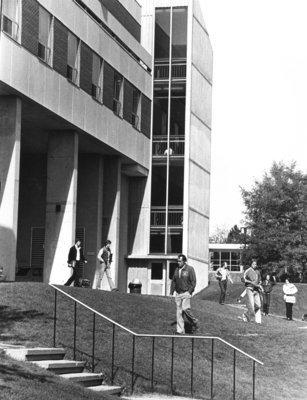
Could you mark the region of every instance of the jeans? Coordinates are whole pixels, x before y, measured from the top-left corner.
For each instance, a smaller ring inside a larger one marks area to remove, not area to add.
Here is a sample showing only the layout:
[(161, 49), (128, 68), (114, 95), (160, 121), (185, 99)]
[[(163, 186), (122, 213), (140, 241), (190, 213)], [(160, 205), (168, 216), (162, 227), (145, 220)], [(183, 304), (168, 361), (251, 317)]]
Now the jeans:
[(286, 302), (286, 315), (287, 319), (288, 319), (292, 320), (293, 304), (294, 303), (290, 303)]
[(246, 294), (248, 299), (247, 304), (248, 310), (246, 314), (247, 318), (249, 321), (253, 321), (253, 320), (257, 323), (261, 323), (261, 302), (260, 295), (258, 291), (251, 288), (247, 287)]
[(78, 270), (80, 267), (80, 261), (73, 261), (72, 264), (72, 274), (71, 276), (64, 285), (66, 286), (70, 286), (72, 282), (74, 282), (74, 286), (78, 286), (79, 277), (78, 274)]
[(101, 263), (98, 270), (96, 271), (95, 284), (95, 288), (97, 289), (101, 289), (101, 284), (104, 274), (105, 273), (107, 277), (110, 288), (112, 291), (115, 287), (115, 285), (112, 279), (110, 272), (110, 267), (105, 264), (106, 263)]
[(264, 314), (269, 314), (270, 301), (271, 297), (271, 293), (265, 293), (264, 291), (263, 296), (263, 310)]
[(188, 321), (192, 326), (197, 324), (197, 320), (193, 315), (191, 311), (191, 305), (190, 303), (191, 295), (189, 292), (185, 292), (180, 294), (176, 294), (175, 300), (176, 304), (177, 324), (177, 333), (185, 334), (184, 320), (184, 316), (186, 317)]
[(219, 283), (220, 290), (221, 290), (219, 302), (220, 304), (224, 304), (225, 300), (226, 293), (227, 287), (227, 280), (220, 280)]

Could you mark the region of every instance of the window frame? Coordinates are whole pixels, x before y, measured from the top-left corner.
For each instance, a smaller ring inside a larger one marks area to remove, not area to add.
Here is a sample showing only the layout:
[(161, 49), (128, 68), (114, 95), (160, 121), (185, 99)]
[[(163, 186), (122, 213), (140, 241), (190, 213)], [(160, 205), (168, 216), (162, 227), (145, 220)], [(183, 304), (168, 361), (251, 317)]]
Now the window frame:
[[(70, 31), (68, 31), (68, 37), (67, 58), (67, 67), (66, 76), (68, 80), (72, 83), (77, 86), (79, 86), (80, 82), (80, 47), (81, 42), (79, 38), (74, 34)], [(69, 37), (77, 39), (76, 40), (76, 50), (74, 58), (75, 58), (74, 63), (72, 66), (69, 62), (70, 47), (69, 49), (70, 42)], [(75, 72), (75, 76), (73, 75)]]
[[(113, 111), (117, 116), (122, 117), (123, 93), (123, 84), (124, 80), (122, 75), (116, 71), (114, 71), (113, 91)], [(120, 85), (118, 87), (117, 84), (118, 81), (120, 81)], [(117, 88), (119, 88), (119, 92), (117, 96)]]
[[(52, 66), (53, 62), (53, 51), (54, 29), (54, 16), (44, 8), (43, 7), (39, 5), (39, 13), (43, 12), (47, 14), (49, 17), (49, 26), (47, 27), (48, 33), (48, 37), (47, 42), (45, 45), (40, 39), (40, 30), (41, 26), (40, 21), (40, 13), (39, 16), (39, 28), (38, 49), (38, 58), (47, 64), (51, 66)], [(40, 48), (44, 48), (45, 53), (43, 58), (40, 54)], [(48, 50), (48, 52), (45, 51)], [(45, 54), (48, 53), (48, 55)]]
[[(96, 100), (101, 103), (103, 103), (103, 65), (104, 61), (103, 60), (99, 55), (94, 52), (92, 54), (93, 59), (92, 60), (92, 97)], [(94, 60), (95, 56), (99, 62), (98, 80), (97, 85), (93, 78), (94, 78)]]
[[(21, 0), (15, 0), (16, 2), (16, 20), (14, 20), (6, 14), (5, 15), (4, 8), (5, 2), (7, 1), (7, 4), (12, 4), (10, 3), (14, 0), (3, 0), (1, 2), (1, 31), (5, 33), (8, 36), (15, 41), (19, 43), (21, 42), (21, 7), (22, 5)], [(11, 29), (12, 31), (10, 33), (9, 31), (4, 29), (5, 26), (8, 20), (9, 21), (11, 22)], [(16, 26), (16, 31), (14, 34), (13, 31), (13, 27)], [(7, 20), (5, 23), (5, 19)]]

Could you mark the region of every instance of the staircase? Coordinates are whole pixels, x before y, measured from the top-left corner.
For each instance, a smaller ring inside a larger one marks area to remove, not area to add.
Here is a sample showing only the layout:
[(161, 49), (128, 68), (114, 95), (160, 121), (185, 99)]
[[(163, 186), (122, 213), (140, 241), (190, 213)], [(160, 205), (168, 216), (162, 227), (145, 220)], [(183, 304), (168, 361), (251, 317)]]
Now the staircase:
[(84, 371), (84, 362), (65, 359), (64, 358), (66, 354), (66, 350), (62, 348), (22, 348), (18, 347), (16, 348), (7, 348), (4, 350), (7, 355), (14, 359), (21, 361), (26, 361), (31, 362), (51, 372), (71, 381), (79, 384), (88, 389), (100, 392), (107, 395), (115, 395), (120, 396), (122, 389), (120, 386), (108, 386), (103, 383), (103, 375), (99, 373), (93, 373)]

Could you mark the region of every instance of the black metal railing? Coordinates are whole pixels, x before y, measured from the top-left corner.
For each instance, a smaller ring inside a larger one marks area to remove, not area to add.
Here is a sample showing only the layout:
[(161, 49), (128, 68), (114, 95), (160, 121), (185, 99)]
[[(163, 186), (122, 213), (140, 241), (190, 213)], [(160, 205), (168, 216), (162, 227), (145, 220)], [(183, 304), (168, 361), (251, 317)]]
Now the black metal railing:
[[(234, 400), (236, 399), (236, 361), (238, 353), (252, 361), (252, 399), (255, 400), (256, 376), (256, 364), (263, 365), (263, 363), (252, 356), (241, 350), (219, 337), (212, 336), (178, 335), (144, 334), (139, 334), (127, 328), (83, 303), (59, 288), (52, 284), (48, 284), (55, 290), (54, 307), (53, 347), (56, 347), (57, 321), (57, 295), (59, 292), (74, 302), (74, 322), (73, 345), (73, 354), (74, 360), (76, 359), (77, 325), (77, 304), (93, 313), (92, 336), (92, 353), (91, 355), (92, 373), (95, 369), (95, 345), (96, 317), (99, 317), (112, 324), (111, 372), (111, 384), (114, 384), (115, 348), (115, 331), (116, 327), (132, 336), (131, 371), (131, 392), (134, 391), (135, 382), (136, 346), (137, 339), (144, 338), (151, 339), (151, 368), (150, 366), (151, 375), (150, 379), (151, 383), (150, 387), (152, 391), (154, 390), (155, 374), (155, 364), (156, 340), (159, 339), (171, 340), (171, 346), (170, 387), (172, 393), (174, 393), (174, 378), (175, 370), (174, 366), (175, 344), (175, 340), (181, 341), (191, 340), (191, 346), (190, 391), (192, 398), (194, 393), (194, 382), (195, 378), (194, 367), (194, 348), (196, 341), (211, 341), (211, 347), (210, 386), (210, 398), (214, 399), (214, 376), (215, 354), (215, 343), (221, 343), (233, 350), (232, 379), (232, 396)], [(185, 346), (185, 353), (187, 350), (187, 346)], [(124, 345), (127, 346), (127, 340)]]

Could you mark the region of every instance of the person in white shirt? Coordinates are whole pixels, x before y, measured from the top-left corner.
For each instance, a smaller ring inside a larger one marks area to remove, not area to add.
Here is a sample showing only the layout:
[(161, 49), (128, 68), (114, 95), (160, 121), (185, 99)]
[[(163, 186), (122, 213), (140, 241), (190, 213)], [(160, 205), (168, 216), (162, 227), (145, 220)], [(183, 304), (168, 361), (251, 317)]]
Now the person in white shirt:
[(283, 287), (284, 298), (286, 306), (286, 316), (287, 320), (292, 321), (292, 312), (293, 306), (296, 302), (296, 294), (298, 291), (295, 285), (290, 282), (289, 278), (287, 278)]
[(228, 282), (228, 279), (232, 284), (233, 282), (231, 278), (230, 273), (228, 269), (228, 265), (227, 262), (223, 262), (221, 266), (216, 270), (216, 274), (215, 275), (219, 283), (220, 290), (220, 294), (219, 303), (224, 306), (226, 294)]
[(101, 289), (101, 284), (104, 274), (105, 272), (107, 277), (107, 278), (110, 288), (111, 291), (118, 291), (112, 279), (110, 269), (111, 264), (112, 260), (112, 254), (110, 246), (111, 246), (111, 241), (107, 240), (104, 247), (101, 248), (98, 253), (97, 258), (99, 260), (100, 264), (98, 270), (96, 271), (95, 286), (96, 289)]

